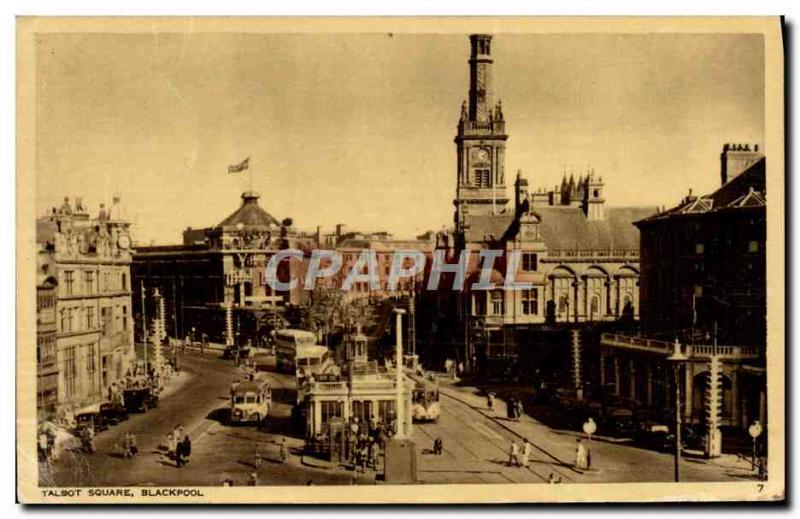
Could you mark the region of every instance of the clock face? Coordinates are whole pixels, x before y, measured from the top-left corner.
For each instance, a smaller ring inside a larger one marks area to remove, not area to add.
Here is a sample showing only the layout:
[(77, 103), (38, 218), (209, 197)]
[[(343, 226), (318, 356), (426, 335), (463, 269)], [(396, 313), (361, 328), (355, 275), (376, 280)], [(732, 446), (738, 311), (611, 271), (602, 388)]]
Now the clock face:
[(473, 163), (478, 164), (487, 164), (489, 161), (489, 153), (487, 149), (481, 148), (477, 148), (472, 151), (472, 155)]
[(130, 241), (128, 237), (124, 235), (119, 237), (118, 242), (118, 246), (123, 249), (127, 249), (130, 245)]

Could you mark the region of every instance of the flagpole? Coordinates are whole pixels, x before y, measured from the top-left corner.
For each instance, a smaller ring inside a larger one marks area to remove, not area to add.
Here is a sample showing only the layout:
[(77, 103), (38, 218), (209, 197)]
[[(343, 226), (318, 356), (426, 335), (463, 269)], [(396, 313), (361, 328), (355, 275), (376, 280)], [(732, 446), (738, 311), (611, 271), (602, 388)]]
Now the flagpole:
[(250, 166), (249, 160), (248, 161), (249, 182), (249, 189), (251, 193), (253, 191), (252, 178), (252, 169)]

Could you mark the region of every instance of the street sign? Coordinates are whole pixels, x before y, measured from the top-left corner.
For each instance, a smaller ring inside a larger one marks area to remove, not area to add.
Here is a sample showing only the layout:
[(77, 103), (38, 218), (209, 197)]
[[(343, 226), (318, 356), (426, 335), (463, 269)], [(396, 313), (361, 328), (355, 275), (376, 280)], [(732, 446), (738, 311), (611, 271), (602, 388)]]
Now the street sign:
[(748, 431), (750, 435), (753, 439), (757, 438), (761, 434), (763, 430), (762, 426), (759, 421), (755, 421), (749, 428)]

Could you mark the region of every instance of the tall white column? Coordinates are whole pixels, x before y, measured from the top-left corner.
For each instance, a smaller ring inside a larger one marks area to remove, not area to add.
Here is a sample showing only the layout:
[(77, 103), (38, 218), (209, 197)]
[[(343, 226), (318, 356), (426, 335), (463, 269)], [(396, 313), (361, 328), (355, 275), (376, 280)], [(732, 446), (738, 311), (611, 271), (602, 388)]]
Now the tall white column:
[(404, 380), (403, 357), (402, 334), (402, 315), (406, 312), (402, 309), (395, 309), (396, 315), (396, 347), (395, 351), (396, 377), (396, 416), (397, 428), (396, 439), (406, 439), (405, 414), (405, 403), (403, 398)]

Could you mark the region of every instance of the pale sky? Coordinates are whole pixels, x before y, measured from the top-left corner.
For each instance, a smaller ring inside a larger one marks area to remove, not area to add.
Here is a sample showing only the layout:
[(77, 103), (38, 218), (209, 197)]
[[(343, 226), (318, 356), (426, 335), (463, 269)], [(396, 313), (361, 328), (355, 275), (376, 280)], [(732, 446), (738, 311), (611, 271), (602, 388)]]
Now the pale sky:
[[(37, 37), (37, 214), (42, 214), (66, 196), (82, 196), (92, 213), (119, 191), (130, 215), (136, 215), (135, 237), (139, 242), (178, 243), (184, 228), (215, 225), (240, 205), (240, 193), (248, 187), (248, 174), (227, 175), (227, 166), (251, 157), (253, 188), (262, 194), (261, 205), (278, 219), (292, 217), (297, 228), (331, 230), (337, 222), (359, 230), (387, 230), (403, 238), (452, 224), (456, 175), (454, 135), (462, 101), (468, 96), (468, 35), (108, 34), (44, 34)], [(719, 185), (719, 153), (724, 142), (764, 143), (764, 49), (761, 35), (602, 34), (526, 35), (497, 34), (493, 41), (494, 99), (502, 99), (508, 134), (506, 168), (509, 189), (518, 168), (534, 188), (559, 184), (564, 168), (592, 165), (605, 182), (608, 205), (675, 205), (690, 187), (703, 194)]]

